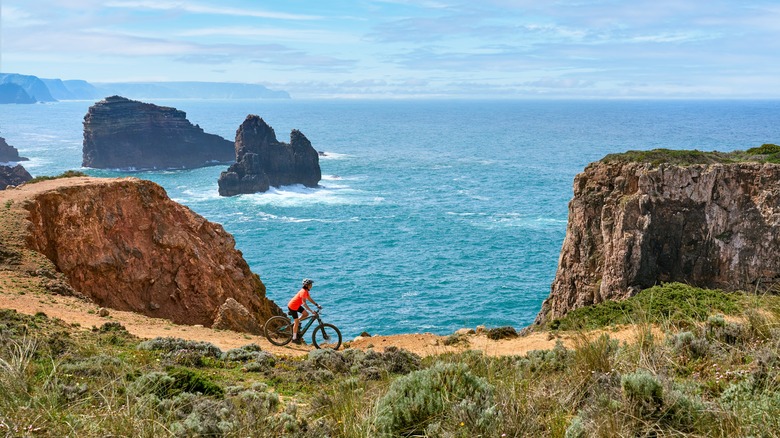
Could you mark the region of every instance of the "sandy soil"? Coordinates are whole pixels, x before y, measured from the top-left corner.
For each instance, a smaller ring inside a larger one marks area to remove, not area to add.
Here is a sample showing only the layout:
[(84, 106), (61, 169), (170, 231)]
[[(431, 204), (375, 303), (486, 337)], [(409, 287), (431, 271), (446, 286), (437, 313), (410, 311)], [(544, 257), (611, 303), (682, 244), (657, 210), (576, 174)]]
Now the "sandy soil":
[[(152, 318), (126, 311), (111, 310), (108, 317), (98, 317), (98, 307), (94, 304), (76, 298), (27, 292), (22, 294), (17, 291), (11, 291), (0, 272), (0, 308), (14, 309), (19, 312), (32, 315), (41, 312), (52, 318), (57, 318), (86, 330), (101, 326), (107, 322), (119, 322), (131, 333), (141, 338), (170, 337), (209, 342), (224, 350), (230, 349), (253, 343), (274, 354), (295, 356), (306, 354), (314, 347), (303, 345), (274, 346), (261, 336), (222, 330), (215, 330), (199, 326), (178, 325), (163, 319)], [(494, 341), (483, 335), (467, 335), (468, 344), (464, 342), (454, 346), (443, 345), (446, 336), (424, 333), (385, 336), (379, 335), (343, 340), (351, 348), (383, 350), (389, 346), (402, 348), (423, 356), (473, 349), (492, 356), (509, 355), (522, 355), (532, 350), (552, 349), (558, 339), (570, 347), (576, 344), (577, 335), (563, 333), (558, 338), (546, 332), (510, 339)], [(636, 335), (632, 326), (621, 330), (608, 332), (611, 337), (624, 341), (632, 342)], [(598, 336), (602, 332), (591, 332), (588, 337)]]

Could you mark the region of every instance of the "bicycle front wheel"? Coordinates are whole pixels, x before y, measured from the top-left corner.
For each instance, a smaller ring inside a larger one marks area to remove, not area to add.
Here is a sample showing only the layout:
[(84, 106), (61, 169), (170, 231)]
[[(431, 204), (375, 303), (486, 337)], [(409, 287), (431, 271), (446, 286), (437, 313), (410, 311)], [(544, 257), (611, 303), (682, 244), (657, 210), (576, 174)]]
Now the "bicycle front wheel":
[(338, 327), (328, 323), (323, 323), (315, 329), (312, 336), (312, 340), (315, 347), (321, 349), (329, 349), (338, 350), (342, 342), (342, 337)]
[(286, 345), (292, 340), (293, 328), (293, 324), (288, 317), (280, 316), (275, 316), (269, 319), (268, 319), (264, 327), (264, 333), (269, 342), (275, 345), (280, 346)]

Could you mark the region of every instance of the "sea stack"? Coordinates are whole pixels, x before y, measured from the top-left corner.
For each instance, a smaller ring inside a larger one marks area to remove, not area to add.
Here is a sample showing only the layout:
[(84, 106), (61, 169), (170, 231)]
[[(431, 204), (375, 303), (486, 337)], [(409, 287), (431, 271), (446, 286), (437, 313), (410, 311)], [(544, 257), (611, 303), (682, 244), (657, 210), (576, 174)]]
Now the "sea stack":
[(700, 287), (730, 290), (776, 290), (780, 285), (780, 193), (780, 166), (756, 155), (754, 151), (780, 154), (780, 146), (766, 145), (761, 148), (727, 154), (691, 151), (687, 154), (676, 153), (690, 160), (682, 163), (668, 162), (670, 154), (662, 150), (610, 156), (589, 166), (574, 179), (574, 196), (570, 203), (567, 229), (550, 295), (544, 302), (534, 324), (543, 324), (563, 316), (576, 308), (630, 297), (642, 290), (664, 282), (681, 282)]
[(286, 185), (301, 184), (307, 187), (317, 187), (321, 177), (318, 152), (313, 148), (311, 143), (299, 130), (292, 130), (289, 144), (278, 141), (274, 131), (263, 119), (256, 115), (249, 115), (237, 130), (235, 144), (235, 156), (236, 162), (220, 175), (218, 182), (220, 196), (230, 196), (268, 191), (271, 186), (276, 187)]
[(17, 164), (16, 166), (10, 166), (0, 165), (0, 190), (3, 190), (9, 186), (16, 186), (24, 183), (32, 179), (32, 177), (22, 165)]
[(29, 159), (24, 157), (20, 157), (17, 149), (7, 143), (5, 138), (0, 137), (0, 162), (11, 162), (26, 161)]
[(173, 108), (135, 101), (119, 96), (111, 96), (90, 107), (84, 118), (83, 166), (91, 168), (140, 170), (145, 169), (177, 169), (194, 168), (234, 161), (234, 148), (233, 143), (217, 135), (205, 133), (199, 126), (193, 125), (187, 120), (185, 112)]

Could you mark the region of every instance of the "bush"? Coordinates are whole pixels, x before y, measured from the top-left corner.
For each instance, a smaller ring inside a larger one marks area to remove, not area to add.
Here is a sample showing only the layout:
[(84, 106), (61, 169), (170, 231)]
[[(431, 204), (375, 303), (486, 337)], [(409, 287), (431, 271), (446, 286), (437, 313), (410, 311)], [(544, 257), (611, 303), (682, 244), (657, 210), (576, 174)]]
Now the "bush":
[(638, 418), (647, 418), (658, 412), (663, 407), (663, 388), (661, 384), (653, 375), (646, 371), (641, 370), (639, 371), (625, 375), (621, 379), (621, 385), (623, 390), (624, 398), (635, 413)]
[(141, 350), (146, 350), (159, 351), (163, 352), (163, 358), (170, 360), (175, 364), (187, 366), (202, 366), (204, 358), (212, 358), (217, 359), (222, 357), (222, 351), (217, 347), (210, 343), (201, 341), (190, 341), (178, 338), (164, 337), (159, 337), (147, 341), (141, 342), (137, 348)]
[(221, 358), (224, 360), (240, 362), (247, 362), (258, 359), (261, 355), (260, 352), (262, 351), (260, 347), (254, 343), (243, 346), (239, 348), (229, 350), (221, 355)]
[(707, 357), (710, 353), (712, 347), (707, 339), (697, 338), (691, 331), (684, 331), (670, 337), (668, 341), (671, 346), (674, 353), (692, 359), (699, 359)]
[(30, 180), (25, 184), (33, 184), (39, 182), (50, 180), (63, 178), (78, 177), (84, 177), (89, 175), (79, 171), (69, 170), (57, 176), (39, 176)]
[(773, 144), (764, 144), (761, 146), (748, 149), (746, 152), (750, 154), (766, 155), (780, 153), (780, 146)]
[(81, 377), (94, 377), (103, 376), (108, 377), (120, 375), (123, 365), (120, 359), (103, 354), (80, 359), (73, 359), (60, 365), (60, 371), (65, 375), (71, 375)]
[(528, 352), (525, 357), (520, 359), (517, 365), (520, 369), (536, 373), (544, 373), (553, 371), (558, 372), (566, 370), (572, 363), (575, 354), (574, 351), (567, 350), (561, 341), (557, 340), (554, 349), (548, 350), (533, 350)]
[(377, 413), (376, 424), (379, 431), (393, 436), (426, 433), (427, 426), (439, 424), (442, 428), (453, 427), (461, 423), (469, 428), (478, 430), (487, 426), (497, 415), (492, 406), (493, 388), (484, 379), (474, 376), (465, 365), (438, 363), (431, 368), (412, 372), (393, 381), (387, 393), (378, 400), (376, 407)]
[(569, 426), (566, 430), (565, 434), (565, 438), (586, 438), (586, 430), (582, 420), (579, 416), (575, 416), (572, 420)]
[(581, 307), (570, 312), (564, 317), (551, 322), (551, 327), (562, 330), (602, 328), (606, 326), (624, 324), (633, 324), (638, 321), (659, 322), (671, 321), (675, 322), (691, 320), (698, 321), (705, 321), (713, 311), (727, 314), (739, 311), (738, 299), (734, 294), (716, 290), (698, 288), (679, 283), (667, 283), (643, 290), (634, 296), (622, 301), (607, 301), (593, 306)]
[(486, 335), (488, 339), (495, 340), (514, 338), (518, 337), (518, 333), (513, 327), (509, 326), (488, 329)]
[(184, 368), (175, 368), (166, 372), (155, 371), (142, 375), (129, 385), (128, 390), (133, 394), (140, 396), (148, 394), (152, 394), (161, 399), (171, 398), (179, 395), (184, 392), (189, 393), (200, 393), (205, 395), (221, 397), (224, 393), (224, 390), (207, 378), (199, 374)]

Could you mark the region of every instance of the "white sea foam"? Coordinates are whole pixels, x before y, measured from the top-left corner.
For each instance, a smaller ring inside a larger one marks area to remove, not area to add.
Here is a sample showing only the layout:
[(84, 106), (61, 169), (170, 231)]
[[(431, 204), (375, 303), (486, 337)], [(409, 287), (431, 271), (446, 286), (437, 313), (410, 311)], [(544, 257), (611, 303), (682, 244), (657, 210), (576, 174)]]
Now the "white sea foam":
[(280, 207), (291, 207), (321, 204), (330, 205), (353, 205), (368, 202), (364, 192), (342, 185), (323, 185), (317, 188), (309, 188), (298, 184), (289, 186), (275, 187), (271, 187), (267, 192), (245, 195), (241, 195), (249, 200), (253, 203), (259, 205), (270, 205)]
[(340, 160), (352, 158), (352, 156), (347, 154), (342, 154), (331, 152), (329, 152), (325, 151), (325, 155), (320, 155), (319, 158), (321, 160)]

